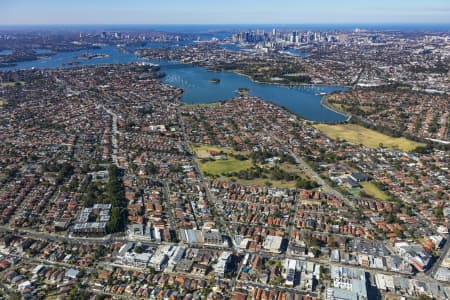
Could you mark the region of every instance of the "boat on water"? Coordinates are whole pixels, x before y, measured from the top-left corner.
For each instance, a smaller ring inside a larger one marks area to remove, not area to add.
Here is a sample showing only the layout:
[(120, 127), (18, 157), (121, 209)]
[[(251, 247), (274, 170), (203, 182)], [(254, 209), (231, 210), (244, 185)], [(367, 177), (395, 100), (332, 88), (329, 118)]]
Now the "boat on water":
[(220, 83), (220, 79), (218, 78), (213, 78), (208, 81), (211, 83), (217, 83), (215, 84)]

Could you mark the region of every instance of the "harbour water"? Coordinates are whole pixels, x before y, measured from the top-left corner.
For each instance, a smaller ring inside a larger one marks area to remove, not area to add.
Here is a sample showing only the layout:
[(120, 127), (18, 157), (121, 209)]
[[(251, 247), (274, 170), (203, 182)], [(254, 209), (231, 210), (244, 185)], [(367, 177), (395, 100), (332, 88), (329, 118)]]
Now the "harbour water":
[[(184, 92), (181, 100), (186, 103), (205, 103), (230, 99), (236, 95), (236, 90), (240, 88), (248, 88), (251, 96), (257, 96), (281, 106), (309, 120), (323, 122), (335, 122), (344, 121), (347, 117), (324, 107), (321, 103), (322, 94), (345, 90), (345, 87), (333, 86), (293, 86), (293, 87), (253, 82), (248, 77), (230, 72), (210, 72), (206, 68), (167, 61), (150, 61), (161, 65), (161, 71), (167, 75), (162, 79), (165, 83), (182, 88)], [(37, 68), (43, 69), (48, 68), (66, 68), (84, 65), (113, 64), (121, 64), (133, 62), (150, 62), (131, 53), (126, 53), (113, 46), (104, 46), (99, 49), (75, 51), (71, 52), (58, 52), (45, 58), (33, 61), (20, 62), (13, 67), (0, 68), (1, 71)], [(84, 54), (106, 54), (106, 57), (91, 59), (77, 59), (76, 57)], [(211, 78), (220, 78), (220, 83), (210, 83)], [(75, 61), (79, 64), (67, 64)]]
[(0, 50), (0, 55), (9, 55), (13, 53), (13, 51), (9, 50)]
[[(316, 86), (312, 85), (304, 86), (296, 86), (290, 87), (271, 84), (257, 83), (244, 76), (230, 72), (211, 72), (204, 68), (187, 65), (178, 64), (162, 66), (162, 71), (166, 73), (166, 77), (162, 78), (164, 82), (181, 88), (185, 91), (182, 97), (182, 101), (188, 103), (203, 103), (226, 100), (236, 95), (236, 91), (240, 88), (248, 88), (250, 95), (257, 96), (281, 106), (309, 120), (324, 122), (334, 122), (346, 120), (346, 116), (336, 113), (321, 105), (320, 101), (322, 96), (319, 93), (330, 93), (336, 91), (346, 90), (348, 88), (335, 86)], [(208, 82), (212, 78), (217, 78), (221, 80), (219, 84)]]

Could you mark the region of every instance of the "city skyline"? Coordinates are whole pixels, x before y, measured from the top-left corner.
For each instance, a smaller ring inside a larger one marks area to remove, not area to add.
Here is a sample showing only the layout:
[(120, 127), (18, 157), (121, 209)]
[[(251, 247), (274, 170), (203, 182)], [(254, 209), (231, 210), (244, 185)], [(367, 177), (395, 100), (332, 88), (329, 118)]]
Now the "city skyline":
[(243, 3), (236, 0), (224, 2), (216, 2), (201, 0), (188, 1), (173, 0), (162, 3), (155, 3), (139, 0), (123, 1), (88, 1), (84, 0), (73, 2), (49, 0), (38, 1), (22, 0), (6, 1), (0, 3), (0, 25), (75, 25), (90, 24), (94, 25), (107, 24), (213, 24), (448, 24), (450, 19), (450, 3), (444, 0), (420, 1), (364, 1), (348, 0), (339, 2), (328, 0), (312, 2), (287, 0), (277, 1), (276, 5), (271, 1), (266, 0), (262, 1), (248, 0)]

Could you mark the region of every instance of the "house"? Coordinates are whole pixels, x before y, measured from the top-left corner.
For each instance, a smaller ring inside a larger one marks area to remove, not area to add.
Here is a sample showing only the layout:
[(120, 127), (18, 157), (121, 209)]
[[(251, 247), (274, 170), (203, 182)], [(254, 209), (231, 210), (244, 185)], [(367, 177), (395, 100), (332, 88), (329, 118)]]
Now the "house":
[(8, 260), (3, 260), (1, 261), (0, 262), (0, 270), (4, 270), (8, 268), (10, 266), (10, 262), (6, 261)]
[(31, 282), (28, 280), (27, 280), (23, 282), (18, 285), (18, 290), (20, 291), (24, 291), (26, 289), (30, 288), (32, 286), (32, 282)]
[(66, 280), (70, 280), (77, 279), (79, 275), (80, 271), (76, 269), (72, 268), (68, 269), (70, 270), (67, 270), (64, 276), (64, 277)]
[(236, 289), (232, 295), (231, 300), (246, 300), (248, 296), (248, 292), (244, 289)]

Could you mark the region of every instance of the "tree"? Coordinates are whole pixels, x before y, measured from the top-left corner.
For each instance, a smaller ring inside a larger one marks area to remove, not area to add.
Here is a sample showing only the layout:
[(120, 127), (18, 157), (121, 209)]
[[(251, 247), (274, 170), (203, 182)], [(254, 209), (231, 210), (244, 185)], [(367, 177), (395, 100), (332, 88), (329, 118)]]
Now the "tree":
[(436, 218), (441, 219), (444, 217), (443, 210), (443, 206), (438, 206), (433, 209), (433, 212)]
[(396, 236), (401, 238), (405, 236), (404, 235), (403, 231), (402, 231), (398, 229), (397, 229), (393, 232), (397, 235)]
[(391, 224), (397, 222), (396, 218), (393, 213), (388, 213), (388, 215), (386, 217), (386, 223)]
[(309, 250), (313, 253), (314, 257), (319, 257), (321, 255), (321, 251), (317, 248), (313, 248)]
[(108, 183), (106, 187), (106, 194), (109, 202), (112, 206), (111, 213), (111, 217), (109, 222), (107, 226), (107, 231), (111, 233), (121, 231), (123, 230), (126, 224), (127, 216), (127, 212), (125, 199), (124, 194), (125, 189), (124, 188), (121, 176), (121, 172), (119, 168), (112, 164), (109, 168), (109, 179)]
[(145, 165), (145, 170), (147, 174), (157, 174), (159, 171), (159, 167), (152, 162), (147, 162), (146, 167)]
[(19, 292), (15, 292), (11, 294), (8, 299), (13, 300), (21, 300), (22, 298), (21, 294)]
[(97, 248), (96, 249), (94, 253), (94, 259), (97, 260), (101, 257), (103, 257), (105, 253), (105, 247), (102, 245), (101, 245)]
[(111, 210), (111, 217), (109, 223), (108, 221), (107, 230), (110, 234), (111, 233), (122, 231), (124, 228), (127, 215), (126, 209), (118, 207), (113, 207)]
[(126, 206), (124, 202), (124, 188), (120, 174), (120, 171), (118, 167), (114, 165), (111, 165), (109, 169), (109, 179), (108, 183), (106, 187), (106, 193), (109, 200), (109, 201), (113, 207), (121, 207)]
[(297, 188), (306, 189), (311, 189), (315, 188), (319, 186), (317, 183), (318, 182), (303, 179), (299, 179), (298, 181), (297, 179), (296, 186)]
[(95, 184), (91, 182), (88, 187), (87, 190), (82, 199), (84, 207), (91, 207), (97, 202), (98, 198), (97, 192), (98, 192), (97, 188)]

